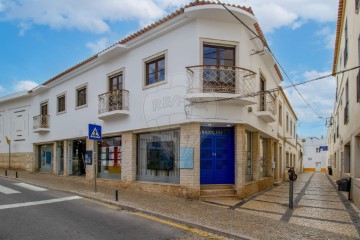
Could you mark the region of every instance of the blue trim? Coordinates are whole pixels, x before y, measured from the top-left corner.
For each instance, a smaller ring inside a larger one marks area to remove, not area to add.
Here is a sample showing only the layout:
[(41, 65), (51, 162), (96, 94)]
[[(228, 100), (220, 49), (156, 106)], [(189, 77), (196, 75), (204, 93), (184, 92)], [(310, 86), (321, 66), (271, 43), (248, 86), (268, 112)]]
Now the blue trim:
[(200, 160), (200, 184), (234, 184), (235, 180), (234, 141), (234, 128), (214, 127), (201, 127)]

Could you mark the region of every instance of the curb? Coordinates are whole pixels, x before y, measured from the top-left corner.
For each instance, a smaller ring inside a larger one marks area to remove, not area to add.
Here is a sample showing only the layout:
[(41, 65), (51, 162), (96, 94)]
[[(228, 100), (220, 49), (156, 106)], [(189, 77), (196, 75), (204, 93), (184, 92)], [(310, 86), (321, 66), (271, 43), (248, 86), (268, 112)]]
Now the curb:
[(214, 234), (228, 238), (242, 240), (246, 240), (255, 239), (251, 237), (243, 235), (236, 235), (226, 232), (207, 227), (191, 222), (157, 213), (127, 205), (115, 202), (110, 200), (104, 199), (84, 193), (80, 193), (75, 191), (64, 189), (55, 188), (44, 185), (38, 185), (26, 180), (7, 176), (0, 175), (1, 178), (24, 182), (35, 185), (41, 187), (45, 187), (49, 189), (63, 192), (71, 194), (75, 194), (87, 199), (113, 206), (120, 208), (120, 210), (124, 210), (130, 212), (138, 212), (170, 221), (184, 225)]

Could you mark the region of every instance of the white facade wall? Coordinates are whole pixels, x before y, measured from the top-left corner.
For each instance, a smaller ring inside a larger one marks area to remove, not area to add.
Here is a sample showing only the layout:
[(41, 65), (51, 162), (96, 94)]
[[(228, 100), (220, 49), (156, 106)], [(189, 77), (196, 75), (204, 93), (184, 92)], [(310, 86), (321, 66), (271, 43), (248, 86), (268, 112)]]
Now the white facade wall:
[(303, 157), (304, 171), (321, 171), (325, 172), (327, 167), (327, 152), (329, 151), (324, 151), (319, 148), (327, 146), (328, 143), (326, 138), (320, 139), (319, 139), (315, 137), (308, 137), (303, 139), (304, 156)]
[[(349, 71), (339, 74), (334, 73), (360, 65), (360, 36), (359, 21), (360, 23), (359, 2), (356, 6), (356, 1), (340, 0), (339, 7), (342, 11), (339, 12), (337, 27), (336, 43), (333, 73), (336, 78), (336, 97), (333, 109), (332, 117), (329, 122), (328, 132), (330, 147), (328, 158), (334, 169), (334, 175), (337, 179), (344, 178), (352, 178), (351, 194), (354, 202), (357, 206), (360, 206), (360, 163), (359, 159), (360, 151), (360, 99), (358, 94), (360, 85), (358, 81), (360, 73), (359, 69)], [(348, 118), (344, 117), (347, 112)]]

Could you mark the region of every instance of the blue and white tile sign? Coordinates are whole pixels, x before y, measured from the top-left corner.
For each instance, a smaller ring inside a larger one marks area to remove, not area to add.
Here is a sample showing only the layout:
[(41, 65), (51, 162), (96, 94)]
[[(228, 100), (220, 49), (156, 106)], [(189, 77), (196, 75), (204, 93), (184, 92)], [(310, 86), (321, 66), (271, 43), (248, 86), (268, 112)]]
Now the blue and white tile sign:
[(194, 148), (190, 147), (183, 147), (181, 148), (180, 149), (180, 169), (193, 169), (194, 167)]
[(88, 138), (91, 140), (98, 140), (96, 141), (102, 140), (101, 130), (101, 126), (93, 124), (89, 124), (88, 127)]

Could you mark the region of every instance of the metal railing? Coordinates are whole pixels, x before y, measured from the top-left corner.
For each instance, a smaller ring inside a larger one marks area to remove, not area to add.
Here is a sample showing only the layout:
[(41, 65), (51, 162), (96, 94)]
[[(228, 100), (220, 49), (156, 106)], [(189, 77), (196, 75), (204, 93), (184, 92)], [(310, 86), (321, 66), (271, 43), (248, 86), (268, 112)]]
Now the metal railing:
[(270, 93), (268, 93), (264, 92), (259, 95), (259, 111), (269, 111), (273, 113), (275, 116), (276, 112), (276, 104), (275, 97)]
[(122, 89), (118, 89), (102, 94), (101, 93), (98, 97), (99, 100), (98, 105), (98, 112), (99, 114), (107, 112), (109, 112), (117, 110), (129, 110), (129, 91)]
[(38, 115), (33, 117), (33, 129), (36, 130), (34, 129), (45, 128), (49, 128), (49, 122), (50, 116), (48, 115)]
[(200, 65), (196, 66), (192, 66), (186, 67), (187, 71), (188, 81), (189, 84), (188, 89), (188, 93), (223, 93), (240, 94), (245, 96), (249, 96), (254, 93), (255, 85), (255, 79), (256, 73), (250, 70), (238, 67), (233, 66), (215, 65)]

